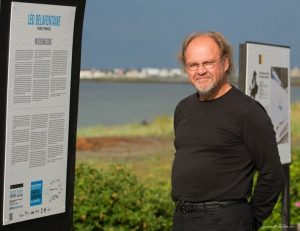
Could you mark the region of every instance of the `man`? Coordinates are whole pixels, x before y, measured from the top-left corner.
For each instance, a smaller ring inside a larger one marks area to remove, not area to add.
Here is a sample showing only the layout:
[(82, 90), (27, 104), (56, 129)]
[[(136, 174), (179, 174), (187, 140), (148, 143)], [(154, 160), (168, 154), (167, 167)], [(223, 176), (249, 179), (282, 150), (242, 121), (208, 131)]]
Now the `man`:
[[(173, 218), (173, 231), (248, 231), (257, 230), (272, 211), (283, 185), (283, 172), (278, 152), (273, 126), (269, 117), (264, 109), (258, 102), (244, 94), (228, 83), (227, 78), (233, 67), (232, 49), (221, 33), (214, 32), (200, 33), (189, 35), (184, 42), (179, 57), (190, 81), (198, 92), (182, 100), (176, 107), (174, 121), (176, 153), (172, 169), (172, 197), (176, 206)], [(252, 196), (252, 183), (255, 170), (259, 172), (257, 181)]]

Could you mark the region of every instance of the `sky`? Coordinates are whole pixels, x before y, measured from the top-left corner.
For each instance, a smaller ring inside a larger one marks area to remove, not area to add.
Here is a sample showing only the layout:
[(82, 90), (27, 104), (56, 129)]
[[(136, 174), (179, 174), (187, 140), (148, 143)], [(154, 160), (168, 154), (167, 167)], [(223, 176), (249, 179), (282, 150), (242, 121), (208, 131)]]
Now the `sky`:
[(300, 0), (280, 0), (86, 0), (84, 24), (82, 42), (82, 52), (81, 65), (82, 69), (91, 68), (141, 68), (145, 67), (164, 68), (175, 68), (180, 66), (175, 58), (184, 38), (193, 31), (218, 31), (224, 34), (234, 48), (234, 60), (238, 66), (239, 45), (247, 41), (289, 46), (291, 50), (291, 68), (300, 66)]

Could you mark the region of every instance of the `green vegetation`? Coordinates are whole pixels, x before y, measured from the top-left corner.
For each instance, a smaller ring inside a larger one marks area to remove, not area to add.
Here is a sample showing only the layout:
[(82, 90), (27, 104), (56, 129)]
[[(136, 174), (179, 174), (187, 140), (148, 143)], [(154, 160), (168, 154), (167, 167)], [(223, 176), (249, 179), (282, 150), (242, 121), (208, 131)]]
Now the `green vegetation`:
[[(97, 156), (97, 152), (95, 153), (91, 152), (87, 152), (81, 155), (90, 155), (87, 157), (80, 157), (82, 158), (76, 162), (80, 163), (84, 163), (91, 164), (96, 167), (105, 171), (109, 169), (111, 165), (117, 165), (121, 164), (126, 166), (127, 169), (137, 176), (138, 180), (145, 182), (161, 180), (161, 181), (170, 182), (171, 164), (173, 160), (174, 152), (171, 146), (169, 149), (163, 150), (159, 152), (155, 151), (149, 154), (133, 155), (128, 155), (125, 153), (122, 155), (113, 156), (109, 154), (106, 154)], [(170, 147), (172, 144), (170, 141)]]
[(87, 164), (80, 164), (76, 170), (76, 176), (74, 214), (74, 229), (86, 231), (101, 230), (114, 231), (137, 230), (154, 230), (170, 230), (171, 224), (171, 218), (173, 210), (173, 205), (170, 200), (169, 191), (170, 191), (169, 184), (158, 180), (155, 184), (151, 182), (146, 185), (139, 182), (134, 174), (130, 173), (124, 166), (115, 165), (106, 171), (97, 168)]
[(292, 146), (295, 150), (296, 149), (300, 147), (296, 147), (300, 145), (300, 103), (296, 103), (298, 104), (293, 104), (291, 107), (291, 132), (292, 142)]
[(173, 117), (168, 117), (163, 115), (154, 119), (154, 120), (147, 123), (109, 126), (101, 126), (82, 128), (78, 130), (78, 137), (153, 137), (162, 140), (162, 143), (156, 142), (158, 144), (154, 147), (150, 147), (146, 144), (145, 146), (141, 145), (136, 148), (135, 154), (131, 155), (128, 147), (122, 147), (124, 153), (107, 153), (100, 155), (96, 152), (91, 151), (77, 152), (77, 162), (82, 163), (93, 163), (93, 165), (104, 170), (108, 169), (111, 164), (125, 164), (128, 169), (138, 176), (138, 180), (147, 181), (154, 179), (160, 179), (169, 182), (170, 178), (170, 171), (174, 153), (173, 142)]
[(103, 126), (101, 125), (92, 127), (82, 128), (78, 129), (78, 137), (88, 137), (111, 136), (165, 136), (169, 137), (173, 136), (173, 118), (165, 116), (160, 116), (155, 119), (151, 122), (147, 122), (138, 124), (120, 125), (108, 126)]
[[(294, 151), (292, 154), (295, 160), (293, 160), (291, 165), (290, 166), (290, 193), (291, 207), (290, 212), (291, 224), (295, 224), (300, 223), (300, 207), (296, 207), (296, 202), (300, 202), (300, 151)], [(262, 229), (264, 230), (270, 231), (274, 230), (274, 225), (280, 226), (281, 224), (281, 198), (280, 198), (277, 203), (272, 213), (268, 219), (264, 222), (264, 226), (267, 227), (271, 227)]]
[[(150, 155), (143, 155), (132, 157), (120, 156), (115, 159), (104, 157), (100, 159), (93, 159), (94, 164), (88, 164), (88, 159), (77, 165), (76, 174), (74, 217), (74, 229), (87, 231), (92, 230), (125, 231), (134, 230), (157, 231), (170, 230), (172, 217), (173, 204), (170, 197), (170, 174), (173, 155), (172, 150), (172, 145), (170, 142), (170, 148), (159, 152), (154, 152)], [(103, 136), (143, 136), (168, 137), (172, 141), (173, 133), (173, 122), (172, 118), (163, 116), (147, 124), (138, 124), (106, 127), (102, 126), (91, 128), (80, 129), (77, 135), (90, 137)], [(296, 206), (296, 202), (300, 202), (300, 108), (300, 104), (294, 104), (291, 111), (292, 143), (292, 163), (290, 167), (291, 216), (291, 224), (300, 223), (300, 208)], [(265, 222), (261, 230), (273, 230), (281, 225), (281, 201), (279, 200), (271, 215)]]

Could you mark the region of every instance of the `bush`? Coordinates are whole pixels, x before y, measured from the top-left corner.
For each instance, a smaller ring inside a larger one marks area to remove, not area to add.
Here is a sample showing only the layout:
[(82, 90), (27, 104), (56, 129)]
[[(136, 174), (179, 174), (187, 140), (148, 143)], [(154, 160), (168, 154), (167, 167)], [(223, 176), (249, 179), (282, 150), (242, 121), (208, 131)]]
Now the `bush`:
[(115, 165), (105, 172), (102, 170), (87, 164), (80, 164), (76, 169), (76, 173), (74, 211), (74, 229), (87, 231), (102, 230), (120, 231), (124, 230), (170, 230), (171, 224), (171, 219), (173, 208), (173, 204), (170, 199), (169, 192), (169, 186), (165, 183), (158, 184), (155, 186), (152, 185), (146, 186), (138, 182), (137, 177), (125, 169), (124, 166)]
[[(173, 204), (170, 198), (170, 187), (169, 183), (156, 181), (145, 184), (140, 183), (135, 175), (127, 170), (124, 166), (118, 165), (113, 165), (108, 170), (104, 171), (88, 164), (79, 164), (76, 169), (74, 216), (74, 230), (93, 231), (100, 230), (110, 231), (145, 230), (143, 231), (170, 230), (171, 226), (173, 208)], [(300, 201), (300, 150), (293, 150), (293, 162), (290, 167), (290, 184), (291, 208), (290, 212), (292, 225), (300, 222), (300, 208), (294, 205)], [(281, 200), (279, 200), (274, 209), (271, 215), (264, 223), (261, 230), (273, 230), (281, 226)]]
[[(295, 224), (300, 223), (300, 208), (296, 206), (296, 202), (300, 202), (300, 150), (293, 150), (292, 155), (293, 159), (290, 168), (290, 220), (291, 224)], [(262, 229), (263, 230), (267, 231), (269, 230), (273, 230), (275, 229), (271, 227), (278, 226), (281, 226), (281, 198), (280, 198), (277, 203), (272, 213), (269, 218), (265, 221), (263, 225), (266, 227)]]

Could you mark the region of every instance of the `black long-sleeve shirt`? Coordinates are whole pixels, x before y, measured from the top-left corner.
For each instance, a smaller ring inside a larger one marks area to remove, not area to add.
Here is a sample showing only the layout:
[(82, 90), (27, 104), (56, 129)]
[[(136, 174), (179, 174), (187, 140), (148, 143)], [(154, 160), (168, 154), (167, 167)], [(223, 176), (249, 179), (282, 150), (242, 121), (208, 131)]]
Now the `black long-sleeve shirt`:
[[(269, 216), (277, 200), (283, 185), (283, 173), (272, 123), (264, 108), (255, 100), (232, 87), (226, 94), (216, 99), (208, 101), (199, 101), (196, 93), (182, 100), (176, 107), (174, 119), (175, 139), (174, 143), (176, 151), (172, 169), (172, 200), (179, 200), (197, 202), (230, 200), (251, 198), (251, 202), (257, 228)], [(253, 177), (255, 169), (259, 171), (258, 179), (252, 196)]]

